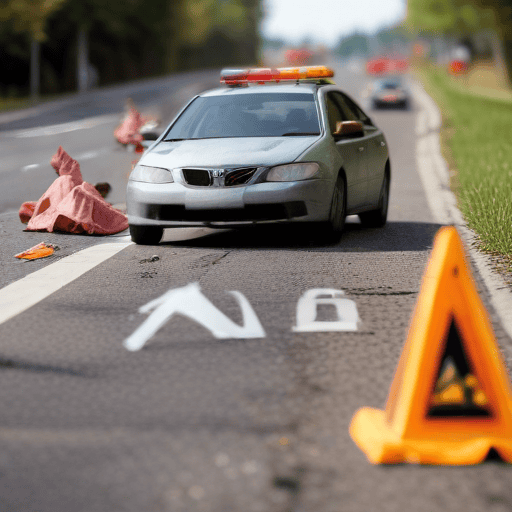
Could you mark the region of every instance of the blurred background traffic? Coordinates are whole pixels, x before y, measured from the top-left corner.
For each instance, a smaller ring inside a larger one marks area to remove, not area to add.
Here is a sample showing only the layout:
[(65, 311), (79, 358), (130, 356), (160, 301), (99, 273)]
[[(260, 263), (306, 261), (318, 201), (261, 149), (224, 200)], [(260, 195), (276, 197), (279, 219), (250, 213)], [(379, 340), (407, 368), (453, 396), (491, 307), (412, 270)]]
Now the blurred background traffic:
[(471, 75), (472, 66), (478, 65), (479, 73), (494, 87), (504, 87), (512, 72), (512, 0), (362, 0), (356, 3), (345, 0), (320, 0), (315, 3), (303, 0), (153, 0), (149, 3), (141, 0), (3, 0), (0, 6), (0, 98), (5, 100), (53, 95), (75, 91), (85, 91), (99, 86), (137, 79), (160, 76), (179, 71), (239, 65), (299, 65), (323, 62), (331, 56), (347, 59), (354, 68), (364, 67), (368, 60), (383, 56), (418, 61), (428, 59), (456, 74)]

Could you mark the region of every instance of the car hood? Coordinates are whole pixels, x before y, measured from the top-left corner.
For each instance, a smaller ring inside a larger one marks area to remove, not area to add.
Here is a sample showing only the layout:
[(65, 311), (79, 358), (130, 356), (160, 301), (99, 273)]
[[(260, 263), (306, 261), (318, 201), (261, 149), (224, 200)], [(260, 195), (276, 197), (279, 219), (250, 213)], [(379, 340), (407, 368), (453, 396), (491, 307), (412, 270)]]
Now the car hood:
[(320, 137), (316, 136), (229, 138), (186, 140), (173, 142), (162, 142), (141, 157), (141, 162), (145, 165), (170, 168), (180, 168), (194, 166), (200, 167), (257, 166), (270, 166), (294, 161)]

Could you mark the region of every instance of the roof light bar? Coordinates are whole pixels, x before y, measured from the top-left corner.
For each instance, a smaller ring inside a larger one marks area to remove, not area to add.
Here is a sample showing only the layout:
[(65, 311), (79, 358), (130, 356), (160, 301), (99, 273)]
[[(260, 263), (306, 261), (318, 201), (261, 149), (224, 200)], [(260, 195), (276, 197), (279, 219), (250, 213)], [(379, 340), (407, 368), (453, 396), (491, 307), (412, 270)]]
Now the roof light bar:
[(228, 85), (246, 85), (250, 83), (258, 83), (288, 81), (309, 80), (329, 78), (334, 76), (333, 70), (325, 66), (303, 66), (305, 67), (281, 68), (272, 69), (268, 68), (238, 69), (225, 69), (221, 71), (221, 75), (220, 82)]

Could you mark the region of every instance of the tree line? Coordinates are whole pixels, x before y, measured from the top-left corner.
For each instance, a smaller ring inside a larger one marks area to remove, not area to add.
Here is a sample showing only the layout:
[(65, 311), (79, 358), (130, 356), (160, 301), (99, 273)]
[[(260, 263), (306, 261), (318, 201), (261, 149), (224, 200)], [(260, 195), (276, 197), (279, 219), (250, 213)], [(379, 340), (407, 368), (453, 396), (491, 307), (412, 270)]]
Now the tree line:
[(259, 42), (258, 29), (262, 13), (259, 0), (138, 0), (22, 0), (3, 0), (0, 4), (0, 97), (28, 95), (31, 88), (41, 94), (53, 94), (139, 78), (161, 75), (175, 71), (204, 67), (216, 67), (254, 63), (258, 57)]
[(502, 55), (510, 78), (512, 81), (512, 0), (408, 0), (408, 14), (406, 22), (407, 27), (420, 36), (435, 37), (445, 37), (465, 44), (471, 48), (479, 38), (487, 38), (488, 46), (494, 55), (498, 53)]

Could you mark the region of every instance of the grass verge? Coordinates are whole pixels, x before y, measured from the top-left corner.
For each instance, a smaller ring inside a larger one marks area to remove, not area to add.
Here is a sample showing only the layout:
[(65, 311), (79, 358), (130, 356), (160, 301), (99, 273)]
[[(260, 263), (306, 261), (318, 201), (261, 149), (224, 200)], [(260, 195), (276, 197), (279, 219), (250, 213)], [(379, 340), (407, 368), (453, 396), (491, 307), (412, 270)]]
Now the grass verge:
[(28, 98), (20, 98), (12, 99), (0, 98), (0, 112), (15, 110), (26, 108), (32, 106), (32, 101)]
[(480, 249), (495, 256), (500, 269), (512, 273), (512, 100), (488, 98), (464, 90), (447, 75), (445, 70), (430, 65), (417, 70), (427, 90), (440, 107), (443, 119), (443, 128), (441, 132), (441, 140), (445, 158), (449, 165), (452, 178), (452, 188), (457, 196), (459, 207), (469, 227), (475, 231)]

